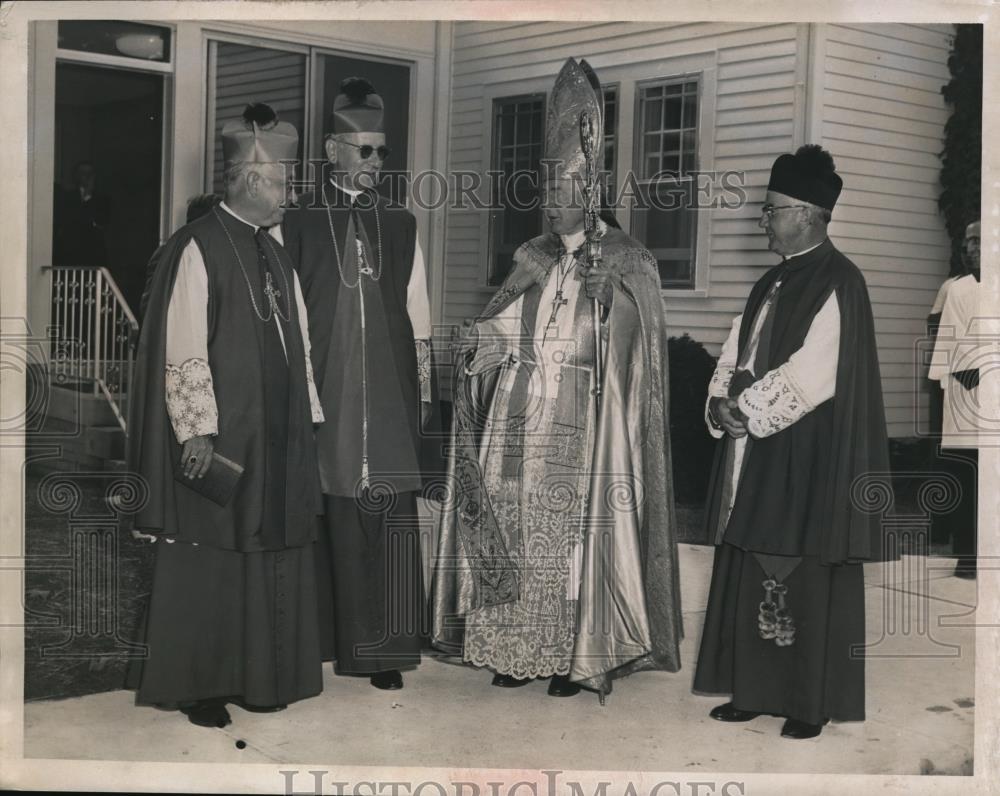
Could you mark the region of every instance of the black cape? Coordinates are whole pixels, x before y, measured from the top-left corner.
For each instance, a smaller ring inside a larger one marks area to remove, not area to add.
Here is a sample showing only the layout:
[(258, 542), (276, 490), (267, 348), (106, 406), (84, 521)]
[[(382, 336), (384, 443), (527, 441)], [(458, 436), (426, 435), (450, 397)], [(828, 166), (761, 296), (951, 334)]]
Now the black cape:
[[(263, 323), (254, 315), (244, 279), (219, 221), (222, 217), (245, 262), (257, 264), (251, 229), (222, 211), (201, 218), (180, 229), (154, 255), (156, 262), (150, 264), (146, 306), (137, 348), (128, 417), (127, 459), (130, 470), (140, 476), (148, 494), (138, 495), (133, 505), (122, 505), (122, 520), (127, 528), (241, 552), (276, 550), (308, 544), (315, 539), (321, 503), (303, 347), (296, 305), (290, 288), (287, 306), (290, 314), (285, 336), (288, 368), (271, 374), (264, 366)], [(165, 370), (167, 311), (181, 255), (191, 239), (201, 248), (209, 280), (209, 357), (219, 414), (219, 433), (215, 440), (215, 450), (246, 468), (228, 505), (221, 507), (174, 480), (174, 465), (181, 451), (170, 422), (165, 399)], [(266, 378), (288, 378), (287, 442), (283, 473), (274, 472), (263, 413)], [(283, 488), (284, 527), (263, 529), (266, 491)], [(294, 274), (286, 252), (275, 242), (273, 248), (290, 284)]]
[[(755, 316), (773, 282), (784, 274), (776, 306), (768, 360), (771, 369), (785, 362), (802, 345), (813, 319), (832, 292), (836, 294), (840, 315), (840, 342), (835, 396), (792, 425), (770, 437), (748, 440), (743, 469), (723, 541), (748, 551), (787, 556), (817, 556), (822, 565), (892, 559), (896, 551), (885, 549), (881, 519), (892, 503), (886, 426), (872, 310), (864, 278), (859, 269), (827, 240), (815, 250), (769, 270), (754, 286), (744, 312), (738, 341), (741, 355), (747, 346)], [(711, 477), (706, 522), (712, 538), (719, 522), (726, 447), (735, 443), (728, 435), (719, 443)]]

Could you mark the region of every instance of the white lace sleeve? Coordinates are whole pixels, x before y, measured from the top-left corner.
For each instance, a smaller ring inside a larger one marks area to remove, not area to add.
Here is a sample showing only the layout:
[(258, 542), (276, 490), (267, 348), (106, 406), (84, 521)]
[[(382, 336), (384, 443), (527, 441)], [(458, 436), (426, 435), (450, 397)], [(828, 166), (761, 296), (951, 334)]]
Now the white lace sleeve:
[(423, 402), (431, 402), (432, 398), (431, 393), (431, 345), (429, 340), (423, 339), (417, 339), (415, 342), (416, 350), (418, 382), (420, 394), (420, 400)]
[(747, 426), (749, 433), (756, 438), (769, 436), (788, 427), (834, 396), (839, 355), (840, 329), (840, 314), (836, 294), (832, 294), (813, 319), (802, 346), (782, 365), (768, 372), (760, 379), (742, 392), (738, 400), (741, 409), (748, 419)]
[(725, 432), (717, 427), (711, 422), (709, 408), (710, 401), (714, 397), (727, 397), (729, 386), (737, 364), (739, 331), (742, 321), (742, 315), (738, 315), (732, 323), (730, 332), (722, 348), (716, 367), (709, 384), (704, 416), (706, 424), (711, 435), (716, 438), (721, 438)]
[(211, 371), (208, 359), (208, 280), (200, 249), (192, 240), (182, 253), (168, 307), (165, 361), (165, 387), (167, 411), (177, 440), (182, 443), (195, 436), (218, 434), (218, 416)]
[(815, 407), (808, 402), (800, 390), (788, 376), (786, 365), (771, 371), (740, 394), (738, 401), (741, 410), (747, 417), (747, 430), (755, 438), (767, 437), (784, 429), (796, 422)]

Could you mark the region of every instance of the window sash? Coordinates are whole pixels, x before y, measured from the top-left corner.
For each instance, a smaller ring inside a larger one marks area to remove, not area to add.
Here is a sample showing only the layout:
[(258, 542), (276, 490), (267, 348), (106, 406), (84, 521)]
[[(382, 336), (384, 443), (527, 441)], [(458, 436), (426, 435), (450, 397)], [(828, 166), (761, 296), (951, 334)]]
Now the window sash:
[[(527, 204), (538, 198), (537, 188), (529, 189), (524, 172), (533, 173), (537, 185), (544, 140), (545, 110), (546, 94), (541, 93), (494, 98), (492, 112), (491, 149), (491, 168), (495, 171), (503, 171), (504, 175), (494, 187), (493, 201), (506, 196), (506, 183), (512, 179), (519, 203)], [(490, 210), (489, 223), (486, 285), (493, 287), (501, 285), (511, 267), (514, 251), (524, 242), (540, 233), (542, 226), (542, 213), (540, 207), (526, 210), (505, 207)]]
[[(646, 201), (644, 206), (633, 206), (631, 214), (631, 233), (644, 243), (657, 260), (662, 289), (695, 289), (698, 230), (698, 214), (695, 204), (696, 195), (693, 180), (686, 176), (698, 167), (698, 122), (700, 77), (685, 76), (637, 85), (635, 101), (635, 145), (636, 184), (643, 198), (648, 199), (648, 191), (655, 190), (665, 207), (656, 207)], [(666, 197), (668, 193), (681, 193), (686, 197), (679, 207), (671, 208)], [(674, 237), (672, 241), (661, 239), (665, 231)], [(664, 174), (674, 175), (674, 179), (662, 181)]]

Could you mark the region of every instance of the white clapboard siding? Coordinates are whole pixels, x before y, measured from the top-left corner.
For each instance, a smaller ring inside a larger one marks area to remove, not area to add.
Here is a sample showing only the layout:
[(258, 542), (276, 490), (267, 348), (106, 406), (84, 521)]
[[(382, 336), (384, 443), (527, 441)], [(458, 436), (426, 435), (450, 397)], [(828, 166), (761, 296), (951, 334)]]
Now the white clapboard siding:
[(917, 425), (917, 408), (929, 405), (916, 391), (926, 389), (916, 345), (925, 333), (927, 313), (949, 268), (950, 244), (937, 205), (943, 128), (949, 113), (939, 90), (949, 79), (947, 63), (953, 29), (951, 25), (824, 25), (824, 83), (822, 91), (822, 144), (832, 152), (845, 183), (830, 230), (833, 240), (864, 272), (873, 304), (890, 436), (912, 436)]
[[(485, 170), (489, 164), (483, 162), (491, 131), (483, 128), (485, 94), (493, 86), (544, 77), (547, 92), (567, 56), (588, 58), (601, 76), (600, 63), (613, 64), (616, 69), (633, 65), (626, 80), (637, 81), (669, 74), (669, 60), (707, 53), (716, 72), (714, 163), (701, 162), (701, 168), (737, 169), (746, 173), (750, 190), (760, 192), (774, 157), (792, 148), (795, 132), (797, 40), (801, 31), (795, 24), (745, 25), (710, 23), (669, 24), (601, 23), (508, 23), (457, 22), (454, 33), (450, 152), (451, 169)], [(716, 355), (734, 316), (741, 310), (751, 283), (775, 260), (764, 250), (755, 219), (741, 211), (713, 211), (709, 254), (711, 290), (705, 295), (666, 298), (671, 335), (689, 334)], [(481, 273), (485, 228), (477, 212), (449, 210), (444, 322), (455, 323), (480, 311), (491, 294)], [(619, 152), (632, 148), (632, 140), (618, 139)], [(634, 113), (633, 107), (620, 107), (620, 117)], [(715, 254), (724, 255), (716, 268)], [(717, 275), (722, 288), (714, 289)]]

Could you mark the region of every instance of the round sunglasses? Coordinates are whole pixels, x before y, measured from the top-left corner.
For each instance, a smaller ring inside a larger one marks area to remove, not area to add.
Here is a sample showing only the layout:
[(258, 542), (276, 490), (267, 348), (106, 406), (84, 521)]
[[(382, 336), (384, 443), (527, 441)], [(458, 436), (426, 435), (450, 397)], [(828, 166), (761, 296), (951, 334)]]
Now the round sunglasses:
[(391, 153), (391, 149), (383, 145), (376, 147), (368, 144), (362, 145), (358, 145), (351, 142), (341, 140), (337, 142), (343, 144), (359, 149), (360, 157), (365, 160), (371, 157), (373, 153), (377, 154), (379, 158), (384, 161), (388, 158)]

